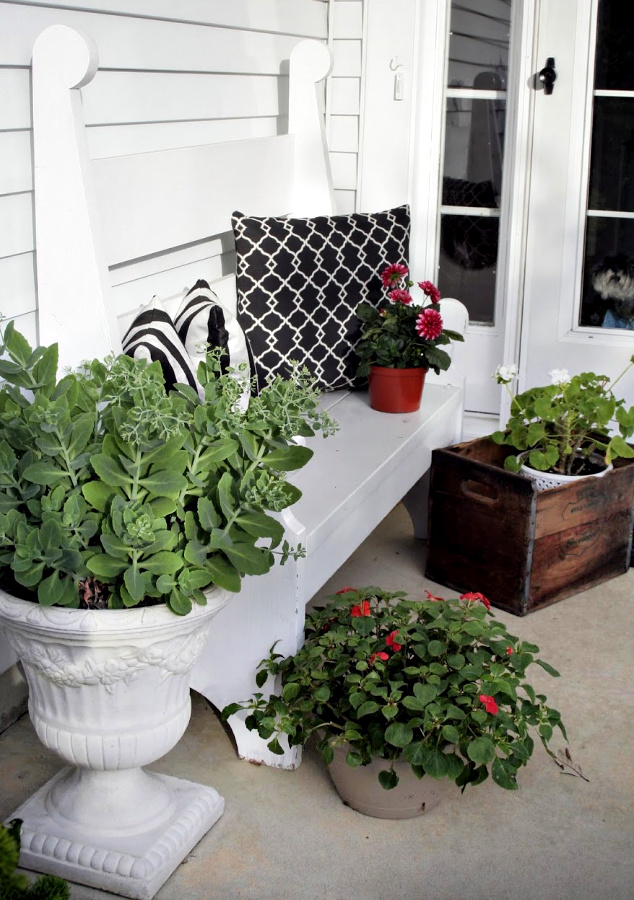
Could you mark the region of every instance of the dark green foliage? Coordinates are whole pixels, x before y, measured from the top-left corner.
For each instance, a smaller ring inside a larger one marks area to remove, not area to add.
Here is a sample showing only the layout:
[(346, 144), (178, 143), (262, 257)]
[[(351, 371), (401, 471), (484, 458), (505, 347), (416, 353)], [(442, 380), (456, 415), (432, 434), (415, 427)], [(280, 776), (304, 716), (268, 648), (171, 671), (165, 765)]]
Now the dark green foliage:
[(242, 575), (267, 573), (277, 555), (302, 554), (283, 543), (283, 528), (271, 514), (297, 501), (301, 493), (286, 481), (286, 473), (306, 465), (313, 452), (293, 442), (296, 435), (330, 434), (335, 425), (317, 409), (318, 397), (306, 372), (295, 368), (289, 379), (276, 379), (251, 400), (247, 413), (238, 408), (243, 384), (232, 374), (221, 375), (219, 357), (211, 353), (198, 369), (205, 400), (186, 385), (167, 394), (159, 364), (120, 356), (90, 363), (57, 381), (57, 345), (33, 350), (9, 322), (4, 333), (0, 374), (6, 381), (0, 392), (0, 584), (11, 592), (44, 605), (129, 607), (165, 601), (175, 613), (186, 614), (194, 603), (205, 603), (203, 589), (212, 585), (238, 592)]
[(516, 789), (516, 772), (530, 760), (534, 744), (530, 732), (535, 728), (546, 750), (555, 726), (566, 736), (560, 716), (525, 680), (526, 669), (536, 661), (553, 677), (559, 673), (535, 656), (539, 648), (514, 636), (490, 613), (488, 600), (480, 594), (466, 594), (452, 601), (430, 596), (422, 601), (410, 601), (403, 592), (391, 593), (372, 587), (335, 594), (326, 606), (313, 610), (307, 617), (305, 644), (295, 655), (285, 659), (273, 651), (260, 665), (258, 684), (262, 686), (268, 675), (277, 678), (278, 692), (267, 698), (259, 692), (250, 700), (232, 704), (222, 711), (225, 718), (242, 709), (248, 710), (247, 727), (258, 732), (273, 752), (282, 753), (279, 737), (285, 735), (290, 745), (302, 745), (316, 732), (324, 762), (332, 761), (332, 745), (348, 745), (348, 765), (368, 764), (373, 756), (387, 760), (379, 781), (388, 790), (399, 780), (389, 762), (403, 756), (419, 777), (448, 778), (462, 787), (479, 783), (490, 775), (501, 788)]
[(20, 820), (13, 820), (8, 828), (0, 824), (0, 900), (69, 900), (70, 894), (67, 882), (59, 877), (48, 875), (41, 876), (31, 883), (25, 875), (15, 873), (18, 864), (20, 845), (20, 829), (22, 824)]

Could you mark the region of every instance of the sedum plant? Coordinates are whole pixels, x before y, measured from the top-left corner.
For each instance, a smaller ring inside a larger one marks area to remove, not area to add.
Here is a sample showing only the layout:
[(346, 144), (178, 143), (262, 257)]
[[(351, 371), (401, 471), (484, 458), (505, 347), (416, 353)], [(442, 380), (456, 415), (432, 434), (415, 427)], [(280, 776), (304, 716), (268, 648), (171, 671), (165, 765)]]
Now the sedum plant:
[[(524, 456), (531, 467), (537, 470), (565, 475), (581, 475), (593, 471), (589, 457), (597, 452), (601, 454), (606, 465), (617, 457), (634, 458), (634, 448), (628, 445), (627, 439), (634, 434), (634, 405), (627, 410), (624, 399), (617, 399), (612, 390), (616, 383), (634, 363), (634, 355), (624, 371), (611, 385), (609, 379), (591, 372), (571, 376), (565, 369), (555, 369), (550, 373), (551, 384), (532, 388), (514, 396), (509, 386), (517, 375), (516, 365), (498, 367), (494, 376), (499, 384), (504, 384), (511, 397), (510, 416), (504, 431), (497, 431), (490, 436), (498, 444), (508, 445), (524, 453), (522, 458), (512, 455), (505, 458), (504, 467), (516, 473), (520, 471)], [(618, 425), (618, 434), (610, 434), (613, 421)]]
[(313, 451), (296, 443), (294, 437), (333, 432), (334, 422), (318, 410), (318, 392), (313, 389), (307, 372), (296, 366), (287, 380), (277, 378), (252, 399), (246, 412), (238, 406), (243, 384), (231, 374), (220, 374), (220, 356), (211, 352), (197, 373), (204, 390), (203, 401), (190, 386), (177, 385), (175, 391), (166, 392), (160, 365), (120, 355), (93, 361), (57, 380), (58, 346), (32, 348), (10, 321), (4, 333), (0, 374), (5, 380), (0, 393), (0, 585), (15, 595), (47, 605), (121, 608), (166, 602), (176, 614), (186, 614), (194, 603), (205, 603), (203, 589), (212, 585), (238, 592), (243, 574), (266, 574), (277, 555), (302, 554), (285, 543), (283, 527), (272, 514), (296, 502), (302, 493), (286, 480), (286, 474), (307, 464)]
[(52, 875), (45, 875), (39, 876), (32, 882), (24, 875), (16, 873), (19, 862), (20, 846), (21, 842), (20, 838), (22, 819), (12, 819), (8, 826), (0, 825), (0, 900), (69, 900), (70, 895), (68, 883), (62, 878)]
[(554, 677), (559, 673), (538, 657), (539, 647), (514, 637), (491, 613), (489, 600), (478, 593), (467, 593), (458, 599), (446, 600), (426, 592), (426, 600), (411, 600), (402, 592), (387, 592), (375, 586), (358, 589), (345, 588), (307, 616), (305, 644), (295, 655), (283, 658), (273, 650), (260, 665), (256, 683), (262, 688), (270, 675), (279, 680), (280, 692), (267, 697), (258, 692), (249, 700), (229, 705), (222, 711), (223, 718), (247, 709), (246, 727), (259, 733), (273, 753), (283, 753), (280, 737), (285, 736), (290, 745), (304, 745), (314, 733), (318, 736), (317, 746), (326, 764), (333, 760), (333, 746), (347, 746), (346, 762), (353, 767), (367, 764), (375, 757), (386, 761), (378, 779), (386, 790), (396, 786), (399, 777), (390, 763), (400, 757), (408, 761), (417, 777), (448, 778), (464, 789), (467, 784), (479, 784), (491, 775), (497, 785), (512, 790), (517, 788), (516, 774), (532, 757), (535, 733), (552, 757), (548, 744), (556, 726), (566, 736), (560, 715), (526, 680), (526, 670), (535, 662)]

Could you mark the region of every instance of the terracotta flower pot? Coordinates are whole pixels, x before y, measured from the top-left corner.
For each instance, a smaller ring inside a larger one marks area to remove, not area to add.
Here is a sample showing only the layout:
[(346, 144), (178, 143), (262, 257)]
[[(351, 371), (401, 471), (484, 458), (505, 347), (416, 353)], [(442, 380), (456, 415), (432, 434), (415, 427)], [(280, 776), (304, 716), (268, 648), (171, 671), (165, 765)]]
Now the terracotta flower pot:
[(370, 405), (372, 409), (383, 412), (396, 413), (402, 413), (413, 412), (419, 409), (427, 369), (420, 367), (402, 369), (376, 366), (372, 366), (368, 378)]
[(395, 788), (387, 790), (382, 787), (378, 779), (379, 772), (390, 767), (390, 762), (381, 758), (373, 759), (368, 766), (349, 767), (346, 762), (346, 748), (334, 747), (334, 758), (328, 769), (333, 782), (343, 802), (360, 813), (375, 817), (397, 819), (416, 817), (428, 812), (440, 803), (444, 795), (455, 785), (447, 779), (436, 780), (427, 775), (420, 779), (414, 774), (409, 763), (404, 760), (395, 760), (393, 766), (399, 777), (399, 783)]

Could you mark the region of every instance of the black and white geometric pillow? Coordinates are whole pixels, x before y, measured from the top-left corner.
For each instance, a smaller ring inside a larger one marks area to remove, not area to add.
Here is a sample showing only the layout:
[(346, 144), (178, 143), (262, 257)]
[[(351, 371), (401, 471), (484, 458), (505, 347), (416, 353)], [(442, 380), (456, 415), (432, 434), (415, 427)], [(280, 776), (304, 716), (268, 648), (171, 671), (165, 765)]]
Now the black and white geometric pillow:
[(149, 362), (158, 361), (162, 369), (167, 390), (171, 390), (175, 383), (186, 384), (200, 392), (200, 387), (195, 374), (195, 368), (182, 341), (177, 332), (171, 319), (158, 298), (154, 297), (150, 303), (143, 307), (122, 339), (123, 352), (136, 359), (145, 359)]
[(291, 359), (305, 364), (322, 390), (334, 390), (351, 386), (356, 382), (357, 358), (353, 350), (360, 336), (360, 326), (354, 310), (363, 299), (378, 307), (384, 300), (380, 273), (388, 263), (409, 261), (410, 208), (405, 205), (385, 212), (307, 218), (249, 217), (235, 211), (232, 218), (237, 256), (238, 317), (251, 348), (259, 387), (276, 374), (287, 375)]
[(244, 383), (244, 390), (239, 406), (246, 409), (250, 392), (250, 362), (245, 335), (235, 316), (221, 305), (219, 300), (206, 281), (200, 279), (186, 294), (174, 318), (174, 322), (177, 332), (189, 355), (195, 373), (200, 362), (204, 360), (208, 349), (220, 348), (224, 351), (220, 359), (222, 373), (226, 373), (229, 368), (236, 369), (243, 363), (247, 366), (235, 375)]

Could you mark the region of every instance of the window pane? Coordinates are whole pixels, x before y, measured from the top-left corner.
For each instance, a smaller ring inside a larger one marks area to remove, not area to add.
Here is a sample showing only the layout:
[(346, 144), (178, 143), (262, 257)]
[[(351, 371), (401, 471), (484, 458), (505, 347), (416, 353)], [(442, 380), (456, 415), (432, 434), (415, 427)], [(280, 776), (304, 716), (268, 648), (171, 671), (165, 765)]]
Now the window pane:
[(501, 192), (506, 103), (504, 99), (488, 100), (467, 100), (450, 97), (447, 101), (444, 165), (443, 173), (446, 177), (464, 180), (473, 184), (474, 202), (459, 202), (443, 196), (443, 203), (453, 205), (498, 207), (499, 196)]
[(440, 251), (438, 285), (442, 296), (459, 298), (468, 309), (471, 322), (491, 325), (494, 321), (494, 305), (499, 226), (499, 219), (493, 217), (450, 215), (441, 215), (441, 247)]
[(601, 90), (634, 90), (634, 12), (632, 0), (600, 0), (597, 24), (597, 44), (595, 88)]
[(507, 0), (461, 0), (461, 3), (452, 3), (450, 30), (448, 81), (449, 87), (461, 87), (486, 90), (495, 89), (506, 89), (508, 64), (511, 3)]
[(634, 231), (634, 219), (589, 217), (587, 225), (586, 242), (582, 290), (581, 325), (601, 327), (612, 327), (634, 329)]
[(596, 97), (594, 102), (589, 201), (589, 209), (615, 210), (634, 212), (634, 97), (623, 98), (603, 97)]

